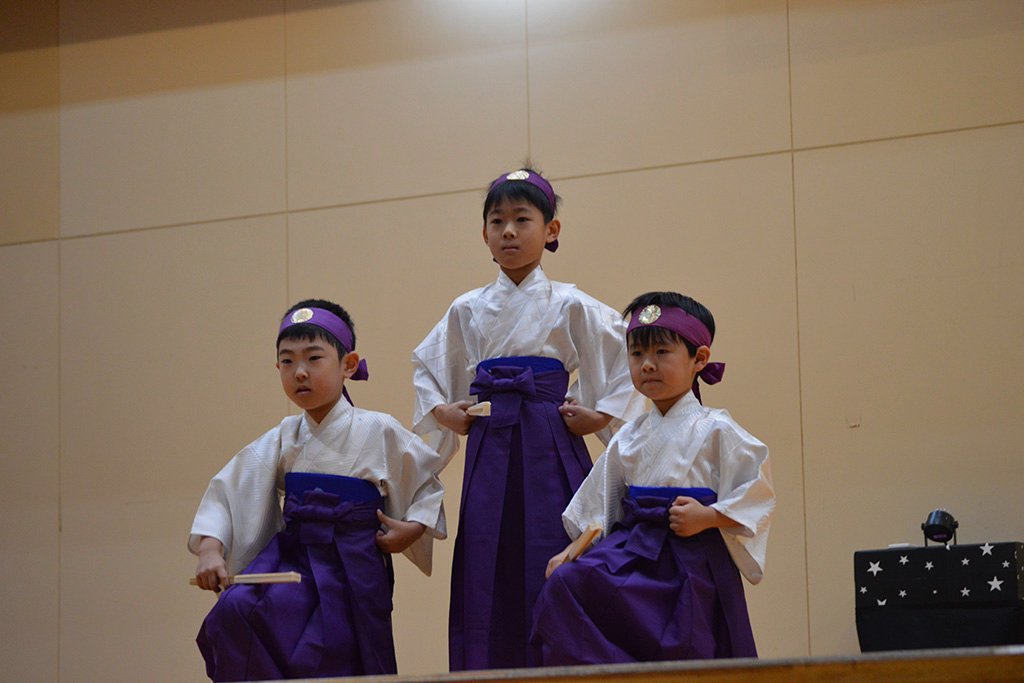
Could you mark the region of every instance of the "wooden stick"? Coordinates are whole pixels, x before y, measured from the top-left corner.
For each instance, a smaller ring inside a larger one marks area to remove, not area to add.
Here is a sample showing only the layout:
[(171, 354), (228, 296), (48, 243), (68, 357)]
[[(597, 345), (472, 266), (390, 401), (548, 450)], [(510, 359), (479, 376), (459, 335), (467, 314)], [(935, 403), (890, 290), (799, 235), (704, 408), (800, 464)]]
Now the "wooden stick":
[(594, 524), (590, 526), (570, 545), (567, 555), (567, 561), (574, 561), (586, 550), (591, 546), (603, 530), (602, 526)]
[(468, 407), (466, 411), (469, 415), (478, 416), (491, 416), (491, 401), (484, 401), (475, 404)]
[[(225, 585), (242, 584), (260, 584), (283, 583), (301, 583), (301, 575), (297, 572), (260, 573), (231, 575), (226, 578)], [(197, 585), (197, 581), (195, 577), (189, 579), (189, 585)]]

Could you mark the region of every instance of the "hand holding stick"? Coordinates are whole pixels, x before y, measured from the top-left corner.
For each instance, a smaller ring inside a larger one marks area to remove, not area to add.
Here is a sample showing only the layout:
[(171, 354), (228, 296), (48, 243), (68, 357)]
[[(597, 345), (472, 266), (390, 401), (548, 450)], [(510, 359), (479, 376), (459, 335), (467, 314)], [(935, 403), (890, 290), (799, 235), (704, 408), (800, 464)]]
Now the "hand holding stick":
[[(290, 572), (258, 573), (232, 575), (227, 577), (224, 583), (225, 587), (235, 584), (259, 584), (282, 583), (301, 583), (301, 575), (297, 572)], [(188, 580), (190, 585), (198, 585), (194, 576)]]
[(550, 559), (545, 571), (545, 579), (550, 578), (551, 574), (565, 563), (574, 561), (588, 549), (603, 530), (601, 526), (596, 524), (590, 526), (578, 537), (573, 541), (562, 551)]

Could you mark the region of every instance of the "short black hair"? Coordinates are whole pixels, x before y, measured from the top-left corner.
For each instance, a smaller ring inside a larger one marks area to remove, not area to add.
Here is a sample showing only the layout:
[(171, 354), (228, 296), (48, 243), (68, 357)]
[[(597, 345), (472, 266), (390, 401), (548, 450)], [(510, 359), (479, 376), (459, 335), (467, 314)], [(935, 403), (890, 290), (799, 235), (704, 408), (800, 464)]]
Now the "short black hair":
[[(557, 212), (557, 206), (561, 199), (558, 195), (554, 195), (556, 204), (552, 206), (545, 193), (540, 189), (528, 182), (522, 181), (507, 181), (501, 183), (489, 190), (485, 198), (482, 215), (484, 223), (486, 224), (488, 213), (496, 206), (505, 201), (525, 201), (536, 207), (543, 214), (545, 223), (550, 223), (554, 218)], [(543, 177), (541, 173), (527, 165), (519, 169)]]
[[(623, 312), (625, 318), (630, 318), (634, 312), (650, 305), (679, 308), (701, 321), (708, 330), (713, 341), (715, 333), (715, 322), (712, 314), (704, 305), (688, 296), (669, 291), (655, 291), (641, 294), (632, 301)], [(675, 332), (661, 327), (651, 325), (636, 328), (630, 332), (627, 338), (627, 344), (645, 348), (664, 342), (681, 343), (685, 345), (691, 357), (695, 356), (698, 347)]]
[(276, 342), (276, 347), (279, 348), (280, 342), (285, 339), (299, 339), (309, 341), (313, 341), (319, 338), (328, 342), (337, 350), (339, 359), (343, 358), (348, 352), (354, 350), (356, 341), (355, 328), (350, 315), (346, 310), (336, 303), (322, 299), (307, 299), (298, 302), (289, 308), (282, 317), (281, 322), (288, 318), (293, 312), (301, 308), (319, 308), (329, 311), (341, 319), (349, 328), (352, 334), (352, 349), (345, 348), (341, 341), (328, 331), (318, 326), (307, 323), (300, 323), (289, 326), (279, 333)]

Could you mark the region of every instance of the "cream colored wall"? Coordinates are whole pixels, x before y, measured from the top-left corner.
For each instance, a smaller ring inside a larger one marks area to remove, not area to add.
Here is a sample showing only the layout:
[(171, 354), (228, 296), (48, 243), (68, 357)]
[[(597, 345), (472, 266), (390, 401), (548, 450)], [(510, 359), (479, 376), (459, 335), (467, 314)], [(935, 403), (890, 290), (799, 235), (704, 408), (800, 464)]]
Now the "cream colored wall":
[[(336, 299), (351, 310), (374, 380), (352, 388), (358, 404), (411, 419), (410, 351), (454, 296), (493, 277), (495, 269), (478, 237), (482, 186), (495, 175), (532, 156), (564, 196), (562, 249), (544, 261), (550, 276), (574, 283), (617, 308), (645, 289), (682, 289), (709, 304), (719, 324), (715, 355), (730, 364), (726, 381), (704, 393), (771, 445), (778, 499), (765, 582), (747, 591), (755, 632), (764, 658), (855, 653), (852, 552), (920, 538), (919, 523), (933, 507), (948, 506), (961, 522), (959, 541), (1024, 540), (1019, 488), (1024, 476), (1020, 338), (1024, 328), (1024, 5), (1013, 0), (962, 1), (438, 1), (277, 2), (245, 0), (138, 4), (121, 0), (0, 3), (0, 337), (8, 370), (0, 408), (3, 449), (0, 662), (12, 680), (203, 680), (193, 637), (212, 597), (184, 585), (194, 566), (184, 538), (206, 481), (229, 456), (289, 410), (272, 366), (274, 322), (291, 301), (314, 294)], [(402, 673), (444, 671), (450, 542), (439, 544), (433, 578), (400, 561), (394, 618)], [(461, 459), (446, 473), (451, 527), (456, 525)]]

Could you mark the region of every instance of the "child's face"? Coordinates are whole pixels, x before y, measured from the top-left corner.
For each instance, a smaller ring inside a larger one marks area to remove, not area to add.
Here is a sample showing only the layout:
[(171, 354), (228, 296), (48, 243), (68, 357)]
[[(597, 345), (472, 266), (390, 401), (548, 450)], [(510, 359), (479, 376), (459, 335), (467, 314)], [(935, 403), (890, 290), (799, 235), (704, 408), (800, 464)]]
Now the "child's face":
[(678, 400), (691, 390), (694, 379), (707, 363), (711, 353), (707, 346), (697, 348), (696, 355), (691, 357), (687, 348), (682, 342), (663, 341), (644, 348), (631, 343), (628, 348), (630, 373), (633, 384), (639, 392), (651, 400), (662, 414), (666, 413)]
[(358, 364), (358, 354), (350, 353), (340, 359), (335, 347), (322, 338), (318, 337), (313, 340), (297, 339), (283, 339), (278, 346), (278, 361), (276, 365), (279, 371), (283, 388), (286, 394), (293, 403), (304, 410), (318, 424), (341, 398), (345, 380), (352, 376)]
[(518, 284), (539, 265), (546, 244), (558, 238), (560, 225), (557, 219), (545, 224), (543, 213), (531, 203), (522, 200), (500, 202), (488, 212), (483, 230), (483, 238), (495, 260), (508, 277)]

